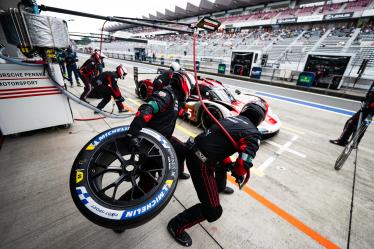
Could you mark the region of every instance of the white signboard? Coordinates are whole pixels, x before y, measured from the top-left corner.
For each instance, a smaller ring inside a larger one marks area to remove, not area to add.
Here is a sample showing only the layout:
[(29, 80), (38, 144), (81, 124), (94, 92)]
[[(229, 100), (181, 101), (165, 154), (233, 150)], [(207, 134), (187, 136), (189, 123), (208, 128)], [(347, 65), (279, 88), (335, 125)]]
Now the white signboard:
[[(32, 130), (73, 123), (72, 116), (67, 98), (62, 94), (58, 88), (45, 73), (43, 66), (35, 67), (22, 66), (11, 64), (0, 64), (0, 129), (4, 135), (12, 134)], [(61, 72), (57, 77), (59, 82), (63, 82)], [(54, 65), (55, 71), (59, 73), (60, 70), (58, 65)]]
[(311, 15), (309, 16), (304, 16), (298, 17), (297, 23), (298, 22), (310, 22), (319, 21), (323, 20), (323, 15)]

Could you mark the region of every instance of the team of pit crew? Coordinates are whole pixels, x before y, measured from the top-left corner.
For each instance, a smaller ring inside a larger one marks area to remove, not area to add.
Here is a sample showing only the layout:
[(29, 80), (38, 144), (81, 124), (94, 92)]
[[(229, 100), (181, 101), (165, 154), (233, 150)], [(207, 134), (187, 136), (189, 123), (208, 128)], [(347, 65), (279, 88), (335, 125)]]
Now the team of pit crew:
[[(185, 160), (200, 202), (177, 215), (168, 222), (167, 229), (171, 236), (179, 243), (184, 246), (192, 246), (192, 239), (185, 230), (205, 220), (212, 222), (220, 218), (223, 211), (219, 200), (219, 192), (230, 194), (235, 191), (226, 186), (226, 172), (231, 171), (232, 175), (240, 185), (243, 181), (245, 176), (250, 173), (250, 169), (259, 146), (261, 136), (257, 127), (265, 118), (268, 108), (261, 102), (250, 102), (245, 105), (238, 116), (221, 119), (220, 123), (230, 134), (237, 144), (236, 148), (215, 123), (194, 139), (190, 138), (185, 144), (172, 135), (179, 115), (183, 105), (188, 98), (191, 90), (194, 86), (192, 81), (183, 79), (184, 72), (178, 63), (173, 62), (169, 69), (154, 80), (154, 91), (148, 102), (140, 106), (123, 141), (124, 145), (130, 150), (139, 146), (138, 136), (142, 128), (146, 127), (156, 130), (168, 139), (175, 149), (179, 164), (179, 179), (189, 179), (190, 175), (184, 172), (184, 164)], [(124, 99), (119, 91), (117, 80), (126, 76), (127, 72), (120, 64), (114, 72), (103, 72), (98, 69), (103, 62), (98, 50), (89, 58), (79, 70), (79, 75), (85, 85), (81, 98), (84, 102), (94, 86), (102, 94), (103, 99), (97, 107), (101, 110), (110, 100), (112, 95), (115, 99), (120, 112), (125, 111), (122, 103)], [(331, 140), (333, 144), (345, 145), (355, 129), (358, 114), (355, 114), (347, 123), (341, 137), (337, 140)], [(374, 114), (374, 89), (368, 93), (365, 99), (364, 115)], [(149, 176), (140, 176), (139, 184), (144, 189), (151, 188)], [(239, 155), (234, 164), (229, 157), (238, 151)], [(114, 230), (119, 233), (124, 230)]]

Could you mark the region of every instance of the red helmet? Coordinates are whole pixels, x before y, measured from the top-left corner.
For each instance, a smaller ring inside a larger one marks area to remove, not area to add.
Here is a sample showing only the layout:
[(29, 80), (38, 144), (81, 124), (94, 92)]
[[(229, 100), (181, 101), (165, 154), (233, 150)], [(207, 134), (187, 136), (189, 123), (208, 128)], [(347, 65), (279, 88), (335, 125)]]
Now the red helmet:
[(118, 66), (117, 65), (116, 71), (119, 78), (124, 79), (124, 78), (127, 74), (127, 72), (126, 68), (124, 68), (122, 64)]
[(182, 99), (181, 101), (186, 101), (190, 95), (190, 92), (192, 88), (196, 85), (196, 82), (194, 76), (185, 72), (181, 71), (177, 71), (179, 72), (174, 72), (172, 78), (171, 82), (171, 86), (179, 91), (181, 95)]
[(97, 62), (101, 61), (100, 60), (100, 52), (99, 51), (95, 51), (91, 56), (91, 58)]

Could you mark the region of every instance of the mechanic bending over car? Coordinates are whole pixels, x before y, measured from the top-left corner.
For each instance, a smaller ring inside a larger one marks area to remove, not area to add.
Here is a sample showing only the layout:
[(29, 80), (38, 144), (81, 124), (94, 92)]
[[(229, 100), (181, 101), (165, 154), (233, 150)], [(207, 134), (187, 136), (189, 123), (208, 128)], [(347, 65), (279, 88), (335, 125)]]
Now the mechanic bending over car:
[[(231, 194), (235, 191), (231, 188), (226, 186), (227, 180), (227, 171), (225, 167), (225, 164), (231, 163), (231, 159), (228, 158), (221, 162), (217, 165), (217, 169), (215, 173), (215, 177), (218, 188), (219, 193)], [(171, 80), (173, 76), (173, 72), (182, 70), (181, 65), (176, 62), (171, 62), (170, 69), (165, 71), (153, 81), (154, 89), (159, 89), (168, 85), (169, 85)], [(177, 154), (179, 167), (180, 169), (184, 169), (185, 156), (186, 152), (184, 150), (184, 146), (182, 146), (180, 141), (173, 138), (172, 142)], [(180, 103), (179, 110), (184, 111)], [(177, 116), (183, 116), (182, 114)], [(192, 92), (192, 87), (191, 90)]]
[[(127, 74), (127, 70), (121, 65), (116, 67), (116, 71), (107, 71), (102, 73), (98, 78), (94, 84), (98, 92), (103, 98), (97, 106), (98, 109), (102, 110), (105, 106), (110, 101), (112, 96), (114, 97), (116, 105), (117, 105), (119, 113), (124, 112), (128, 112), (128, 110), (124, 108), (123, 102), (126, 100), (123, 98), (117, 83), (118, 79), (124, 79)], [(94, 114), (97, 114), (96, 110)]]
[[(180, 103), (184, 103), (190, 95), (190, 91), (195, 83), (190, 81), (187, 76), (185, 80), (181, 77), (177, 77), (177, 75), (183, 75), (180, 64), (172, 62), (169, 73), (173, 71), (169, 82), (159, 80), (159, 84), (154, 85), (154, 90), (152, 95), (149, 99), (148, 103), (141, 105), (138, 110), (134, 119), (130, 125), (130, 128), (125, 139), (129, 143), (130, 147), (138, 144), (138, 137), (140, 130), (144, 127), (150, 128), (160, 133), (170, 141), (176, 152), (178, 159), (184, 152), (184, 145), (181, 141), (174, 137), (172, 135), (174, 131), (180, 108)], [(184, 163), (179, 164), (179, 179), (187, 179), (190, 177), (188, 173), (184, 173)], [(145, 182), (149, 176), (142, 177)], [(179, 72), (178, 74), (174, 74), (174, 72)]]
[(261, 135), (257, 127), (265, 118), (266, 114), (266, 107), (261, 101), (248, 103), (244, 106), (240, 114), (237, 116), (220, 119), (220, 122), (223, 126), (238, 144), (238, 148), (235, 148), (228, 137), (224, 134), (216, 124), (214, 124), (204, 132), (200, 134), (194, 139), (190, 138), (185, 145), (188, 151), (186, 156), (187, 162), (187, 166), (191, 175), (194, 186), (200, 201), (201, 202), (187, 209), (170, 220), (167, 226), (168, 231), (177, 242), (184, 246), (192, 246), (192, 239), (185, 230), (205, 220), (212, 222), (219, 219), (223, 211), (219, 201), (219, 197), (216, 183), (214, 179), (214, 172), (216, 168), (217, 162), (221, 162), (233, 154), (239, 151), (239, 156), (234, 164), (231, 168), (232, 174), (236, 179), (236, 182), (240, 184), (243, 182), (248, 170), (252, 167), (252, 160), (255, 156), (259, 146)]
[[(362, 112), (362, 118), (361, 122), (365, 120), (369, 114), (374, 116), (374, 82), (373, 82), (366, 96), (362, 101), (363, 104), (361, 109), (358, 111), (350, 118), (346, 121), (343, 131), (339, 138), (335, 140), (330, 140), (331, 143), (341, 146), (345, 146), (347, 145), (350, 138), (354, 133), (356, 131), (358, 122), (360, 117), (360, 113)], [(360, 139), (361, 140), (362, 136)]]

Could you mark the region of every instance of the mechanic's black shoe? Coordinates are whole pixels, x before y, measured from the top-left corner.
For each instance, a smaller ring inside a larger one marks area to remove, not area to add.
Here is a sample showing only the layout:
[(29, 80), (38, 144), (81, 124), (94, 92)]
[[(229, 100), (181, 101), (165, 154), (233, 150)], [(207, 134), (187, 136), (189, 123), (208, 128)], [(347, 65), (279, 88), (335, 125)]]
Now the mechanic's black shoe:
[(176, 233), (176, 229), (177, 229), (174, 221), (174, 217), (172, 220), (170, 220), (167, 226), (167, 229), (171, 236), (180, 244), (186, 247), (188, 247), (192, 245), (192, 240), (188, 233), (184, 231), (177, 235)]
[(338, 139), (334, 140), (329, 140), (330, 143), (340, 146), (344, 146), (342, 147), (346, 146), (347, 143), (344, 142)]
[(230, 195), (234, 193), (234, 190), (233, 189), (229, 187), (224, 187), (226, 188), (221, 191), (218, 192), (221, 193), (225, 194)]
[(114, 232), (120, 234), (126, 231), (126, 229), (122, 229), (116, 228), (118, 229), (112, 229)]
[(122, 109), (117, 112), (121, 113), (125, 113), (129, 111), (126, 109)]
[(70, 87), (73, 87), (73, 82), (70, 82)]
[(82, 86), (80, 83), (81, 82), (77, 82), (77, 86), (79, 87), (83, 87)]
[(178, 178), (182, 180), (185, 180), (190, 178), (190, 175), (187, 173), (183, 173), (179, 174)]

